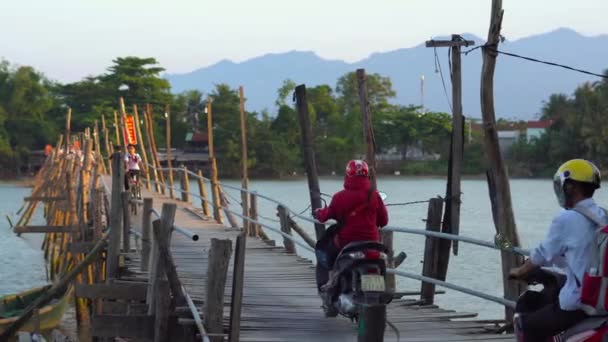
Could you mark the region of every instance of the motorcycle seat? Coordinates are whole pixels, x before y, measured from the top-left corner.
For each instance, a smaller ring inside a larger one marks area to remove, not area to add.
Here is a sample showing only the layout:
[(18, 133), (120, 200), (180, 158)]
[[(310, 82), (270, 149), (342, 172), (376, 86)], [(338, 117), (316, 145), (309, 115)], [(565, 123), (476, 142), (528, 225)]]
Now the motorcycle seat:
[(341, 250), (340, 254), (363, 250), (370, 249), (376, 250), (385, 253), (389, 252), (388, 251), (387, 247), (381, 243), (374, 241), (355, 241), (357, 242), (352, 242), (348, 244)]
[(585, 319), (572, 327), (565, 331), (562, 336), (565, 340), (570, 337), (572, 337), (586, 331), (594, 330), (608, 323), (608, 316), (596, 316), (590, 317)]

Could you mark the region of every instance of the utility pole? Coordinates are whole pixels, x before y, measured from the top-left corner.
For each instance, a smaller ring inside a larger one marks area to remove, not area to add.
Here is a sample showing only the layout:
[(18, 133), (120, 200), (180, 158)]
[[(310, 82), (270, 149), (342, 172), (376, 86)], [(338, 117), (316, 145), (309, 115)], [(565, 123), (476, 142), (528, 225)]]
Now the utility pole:
[[(451, 148), (449, 162), (447, 191), (446, 192), (446, 202), (443, 222), (442, 227), (442, 232), (454, 234), (458, 235), (459, 231), (461, 195), (461, 174), (463, 157), (464, 131), (464, 122), (462, 112), (462, 90), (461, 67), (461, 47), (466, 47), (474, 45), (474, 41), (468, 41), (464, 39), (459, 35), (452, 35), (451, 40), (432, 40), (426, 42), (426, 47), (450, 47), (452, 60), (450, 73), (452, 82), (452, 127)], [(457, 241), (452, 242), (443, 238), (440, 242), (440, 262), (438, 274), (441, 280), (445, 280), (448, 266), (450, 245), (453, 245), (454, 254), (457, 255), (458, 251), (458, 246)]]

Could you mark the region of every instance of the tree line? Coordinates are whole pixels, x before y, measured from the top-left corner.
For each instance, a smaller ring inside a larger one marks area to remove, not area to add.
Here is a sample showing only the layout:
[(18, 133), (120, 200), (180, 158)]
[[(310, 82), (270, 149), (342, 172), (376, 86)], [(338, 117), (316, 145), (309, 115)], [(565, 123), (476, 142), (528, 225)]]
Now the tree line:
[[(184, 147), (186, 134), (197, 130), (207, 132), (206, 104), (208, 99), (212, 102), (214, 141), (221, 176), (236, 177), (240, 172), (240, 103), (238, 91), (225, 84), (218, 84), (208, 95), (194, 89), (173, 95), (169, 82), (162, 78), (163, 69), (154, 58), (117, 57), (103, 74), (64, 84), (50, 80), (32, 67), (11, 65), (6, 61), (0, 61), (0, 166), (4, 176), (15, 172), (26, 163), (30, 151), (43, 149), (46, 144), (55, 144), (65, 125), (67, 107), (72, 108), (72, 131), (79, 131), (92, 126), (104, 116), (111, 126), (119, 97), (124, 97), (129, 113), (132, 105), (152, 104), (153, 127), (158, 147), (165, 144), (165, 110), (171, 110), (172, 147)], [(446, 173), (451, 127), (451, 114), (423, 111), (421, 107), (390, 103), (396, 95), (389, 77), (371, 73), (368, 77), (368, 92), (378, 153), (397, 161), (387, 171), (401, 171), (405, 174), (442, 174)], [(530, 143), (521, 140), (514, 146), (510, 165), (515, 169), (527, 168), (535, 175), (553, 162), (572, 155), (605, 160), (608, 150), (601, 142), (606, 128), (601, 119), (608, 114), (608, 85), (604, 82), (584, 85), (576, 90), (574, 96), (552, 95), (542, 110), (542, 119), (551, 119), (555, 122), (546, 135)], [(356, 78), (355, 72), (341, 76), (335, 86), (319, 85), (306, 88), (318, 168), (321, 174), (341, 173), (347, 160), (365, 154)], [(303, 172), (299, 122), (292, 98), (296, 83), (286, 79), (276, 93), (276, 100), (271, 110), (246, 112), (250, 173), (258, 177), (282, 177)], [(464, 172), (478, 174), (486, 170), (481, 138), (474, 135), (465, 145)], [(410, 160), (412, 151), (431, 157), (426, 160)], [(110, 126), (109, 131), (114, 142), (114, 129)]]

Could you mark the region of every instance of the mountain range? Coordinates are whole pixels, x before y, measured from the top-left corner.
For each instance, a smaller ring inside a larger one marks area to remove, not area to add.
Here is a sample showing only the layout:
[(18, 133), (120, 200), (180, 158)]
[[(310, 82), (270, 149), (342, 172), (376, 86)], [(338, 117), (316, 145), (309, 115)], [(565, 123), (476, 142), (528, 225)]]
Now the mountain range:
[[(213, 90), (216, 84), (225, 83), (233, 87), (244, 86), (247, 99), (246, 108), (251, 111), (260, 111), (267, 108), (273, 114), (278, 89), (285, 79), (291, 79), (298, 84), (305, 84), (310, 87), (321, 84), (328, 84), (334, 87), (339, 77), (358, 68), (365, 68), (367, 73), (377, 73), (391, 78), (397, 97), (391, 102), (406, 105), (421, 105), (421, 75), (425, 75), (424, 88), (424, 106), (426, 110), (450, 112), (450, 105), (444, 91), (440, 74), (438, 70), (440, 65), (449, 98), (451, 94), (447, 48), (426, 48), (423, 42), (417, 46), (385, 52), (372, 53), (368, 58), (352, 63), (339, 60), (326, 60), (309, 51), (293, 51), (282, 53), (268, 54), (237, 63), (227, 60), (183, 74), (167, 74), (163, 76), (171, 82), (173, 91), (178, 92), (190, 89), (197, 89), (207, 93)], [(532, 119), (537, 118), (545, 101), (553, 93), (572, 94), (576, 87), (582, 83), (599, 81), (599, 77), (499, 54), (495, 76), (495, 104), (498, 117), (513, 119)], [(557, 30), (512, 41), (507, 39), (499, 45), (499, 50), (538, 59), (567, 65), (597, 73), (603, 73), (608, 67), (608, 35), (584, 36), (572, 30), (563, 28)], [(480, 118), (479, 86), (482, 60), (480, 48), (462, 56), (462, 78), (463, 110), (466, 116)], [(476, 46), (483, 44), (485, 40), (470, 34), (462, 34), (464, 38), (475, 41)], [(436, 52), (440, 63), (435, 63)]]

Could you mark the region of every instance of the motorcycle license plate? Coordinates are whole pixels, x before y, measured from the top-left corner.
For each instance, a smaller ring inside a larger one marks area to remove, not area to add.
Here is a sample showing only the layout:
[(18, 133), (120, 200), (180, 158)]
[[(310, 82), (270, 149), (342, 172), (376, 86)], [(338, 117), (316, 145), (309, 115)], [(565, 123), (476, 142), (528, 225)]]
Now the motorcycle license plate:
[(361, 291), (368, 291), (385, 292), (385, 280), (383, 276), (379, 275), (372, 275), (369, 274), (365, 275), (361, 275)]

